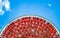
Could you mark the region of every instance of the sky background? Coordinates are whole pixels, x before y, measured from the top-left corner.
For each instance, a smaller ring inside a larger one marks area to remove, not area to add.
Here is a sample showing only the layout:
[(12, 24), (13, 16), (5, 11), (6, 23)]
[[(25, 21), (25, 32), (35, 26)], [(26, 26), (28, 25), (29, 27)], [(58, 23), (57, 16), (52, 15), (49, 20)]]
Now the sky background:
[(41, 16), (50, 20), (58, 29), (60, 32), (60, 0), (9, 0), (10, 4), (10, 6), (11, 10), (9, 12), (5, 11), (6, 12), (2, 15), (0, 15), (0, 30), (1, 32), (3, 28), (10, 22), (12, 22), (10, 21), (17, 17), (25, 15), (34, 15)]

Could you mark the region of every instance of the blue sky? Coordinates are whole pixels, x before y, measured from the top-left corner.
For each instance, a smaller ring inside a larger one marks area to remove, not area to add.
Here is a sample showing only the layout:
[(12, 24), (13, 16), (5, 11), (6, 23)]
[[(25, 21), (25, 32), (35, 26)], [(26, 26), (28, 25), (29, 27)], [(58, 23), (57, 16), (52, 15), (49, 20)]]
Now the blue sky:
[(30, 14), (35, 15), (36, 15), (44, 17), (48, 19), (54, 24), (55, 24), (55, 25), (58, 29), (60, 32), (60, 0), (9, 0), (10, 4), (11, 11), (7, 11), (9, 12), (5, 11), (5, 13), (2, 15), (0, 15), (0, 28), (1, 32), (2, 30), (6, 25), (7, 24), (10, 22), (12, 22), (10, 21), (17, 17), (25, 15), (32, 15)]

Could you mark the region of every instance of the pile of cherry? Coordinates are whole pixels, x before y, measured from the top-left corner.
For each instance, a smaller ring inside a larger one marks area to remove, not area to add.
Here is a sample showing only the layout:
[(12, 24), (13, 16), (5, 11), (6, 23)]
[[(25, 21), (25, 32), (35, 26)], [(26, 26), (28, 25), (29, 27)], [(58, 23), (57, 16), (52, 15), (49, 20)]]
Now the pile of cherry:
[(4, 31), (3, 31), (1, 36), (3, 36), (0, 38), (60, 38), (58, 32), (54, 26), (52, 24), (41, 18), (35, 17), (29, 17), (25, 16), (27, 17), (23, 17), (16, 20), (12, 22), (6, 27)]

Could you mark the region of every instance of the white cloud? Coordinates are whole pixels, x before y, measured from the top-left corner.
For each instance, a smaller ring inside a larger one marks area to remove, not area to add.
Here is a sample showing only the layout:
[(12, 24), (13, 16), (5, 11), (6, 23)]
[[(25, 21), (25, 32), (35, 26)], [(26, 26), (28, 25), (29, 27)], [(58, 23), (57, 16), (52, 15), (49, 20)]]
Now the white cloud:
[(1, 7), (5, 7), (6, 11), (10, 11), (10, 2), (7, 0), (3, 0), (5, 1), (0, 0), (0, 15), (3, 15), (4, 14), (4, 10), (2, 10), (3, 8)]
[(10, 4), (8, 0), (5, 0), (4, 3), (4, 5), (6, 9), (6, 11), (9, 11), (10, 9)]
[(0, 15), (3, 15), (4, 13), (3, 9), (0, 13)]

